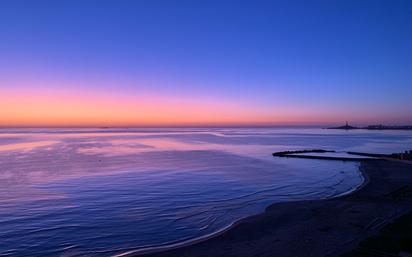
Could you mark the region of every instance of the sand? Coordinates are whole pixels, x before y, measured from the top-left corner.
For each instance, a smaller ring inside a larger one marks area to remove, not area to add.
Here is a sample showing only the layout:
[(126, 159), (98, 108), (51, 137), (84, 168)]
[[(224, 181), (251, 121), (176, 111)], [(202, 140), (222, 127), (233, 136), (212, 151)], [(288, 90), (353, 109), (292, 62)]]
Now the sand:
[(317, 257), (328, 256), (338, 256), (356, 247), (360, 241), (376, 233), (386, 224), (403, 214), (412, 210), (412, 165), (406, 163), (394, 162), (383, 160), (362, 161), (359, 169), (367, 179), (362, 187), (348, 195), (330, 199), (280, 203), (272, 204), (264, 213), (243, 219), (226, 231), (211, 238), (187, 245), (165, 250), (142, 253), (135, 253), (131, 255), (164, 257), (168, 256), (191, 257), (213, 256), (240, 257), (277, 256), (281, 257), (296, 256), (312, 256)]

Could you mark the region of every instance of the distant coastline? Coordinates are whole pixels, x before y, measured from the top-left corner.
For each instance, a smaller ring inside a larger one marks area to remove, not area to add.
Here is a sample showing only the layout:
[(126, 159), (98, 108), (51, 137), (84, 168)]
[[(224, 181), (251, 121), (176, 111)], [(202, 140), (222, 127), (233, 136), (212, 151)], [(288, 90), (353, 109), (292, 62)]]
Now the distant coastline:
[(412, 130), (412, 125), (396, 126), (398, 125), (381, 125), (383, 124), (375, 125), (370, 125), (362, 127), (358, 127), (349, 125), (347, 121), (346, 124), (342, 126), (334, 127), (330, 127), (326, 129), (332, 129), (351, 130), (357, 129), (372, 130)]

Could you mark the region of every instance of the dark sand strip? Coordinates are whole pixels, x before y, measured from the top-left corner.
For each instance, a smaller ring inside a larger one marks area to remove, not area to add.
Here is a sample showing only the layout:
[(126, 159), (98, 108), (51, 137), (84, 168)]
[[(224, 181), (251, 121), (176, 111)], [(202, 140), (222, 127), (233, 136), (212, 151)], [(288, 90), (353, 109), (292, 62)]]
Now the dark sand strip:
[(281, 257), (296, 256), (303, 256), (307, 257), (338, 256), (347, 251), (356, 247), (360, 241), (376, 233), (386, 224), (403, 214), (412, 210), (412, 166), (407, 163), (392, 162), (383, 160), (362, 161), (360, 168), (368, 182), (360, 189), (351, 194), (332, 199), (281, 203), (271, 205), (264, 213), (244, 219), (237, 223), (230, 229), (207, 240), (165, 251), (147, 253), (143, 256), (152, 256), (163, 257), (170, 256), (181, 257), (188, 256), (192, 257), (211, 256), (240, 257), (277, 256)]
[(395, 221), (387, 225), (381, 230), (379, 234), (370, 237), (360, 243), (357, 248), (340, 257), (380, 257), (382, 256), (387, 257), (391, 256), (402, 257), (412, 257), (412, 211), (407, 214), (403, 215), (399, 218), (395, 219)]

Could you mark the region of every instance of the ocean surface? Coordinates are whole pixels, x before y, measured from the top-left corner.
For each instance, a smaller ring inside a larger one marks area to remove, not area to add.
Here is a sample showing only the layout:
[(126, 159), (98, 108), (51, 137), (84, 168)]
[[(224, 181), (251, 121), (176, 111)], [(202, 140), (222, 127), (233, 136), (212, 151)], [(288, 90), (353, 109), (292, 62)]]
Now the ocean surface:
[(272, 152), (279, 151), (319, 148), (342, 151), (363, 151), (381, 153), (390, 153), (412, 149), (412, 133), (407, 131), (347, 131), (316, 129), (278, 128), (183, 128), (160, 129), (0, 129), (0, 256), (111, 256), (150, 247), (178, 243), (208, 235), (228, 226), (238, 219), (261, 212), (270, 204), (276, 202), (333, 197), (350, 191), (358, 187), (363, 181), (356, 162), (277, 158), (271, 156)]

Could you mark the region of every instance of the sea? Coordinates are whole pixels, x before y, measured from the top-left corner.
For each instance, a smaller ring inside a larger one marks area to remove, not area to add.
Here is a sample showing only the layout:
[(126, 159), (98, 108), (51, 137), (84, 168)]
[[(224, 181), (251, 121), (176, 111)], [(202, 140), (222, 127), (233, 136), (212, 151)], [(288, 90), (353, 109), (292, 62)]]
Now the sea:
[(399, 152), (412, 149), (412, 131), (329, 130), (320, 128), (31, 128), (2, 128), (0, 132), (0, 256), (116, 256), (171, 245), (181, 244), (212, 235), (231, 226), (234, 222), (245, 217), (263, 212), (269, 205), (280, 202), (330, 198), (354, 191), (365, 181), (359, 170), (359, 161), (345, 161), (319, 160), (273, 157), (272, 153), (278, 151), (313, 149), (383, 153)]

